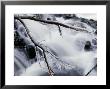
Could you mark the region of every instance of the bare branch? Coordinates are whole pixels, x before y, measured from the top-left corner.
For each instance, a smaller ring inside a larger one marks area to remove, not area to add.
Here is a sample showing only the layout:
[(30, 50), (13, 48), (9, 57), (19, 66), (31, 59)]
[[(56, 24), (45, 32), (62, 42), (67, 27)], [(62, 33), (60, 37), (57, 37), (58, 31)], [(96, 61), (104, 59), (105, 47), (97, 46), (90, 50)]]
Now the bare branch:
[(34, 44), (36, 46), (37, 46), (43, 50), (44, 58), (47, 65), (48, 71), (49, 69), (49, 74), (52, 76), (54, 73), (50, 67), (47, 60), (45, 52), (46, 52), (43, 47), (36, 43), (33, 39), (29, 32), (31, 32), (29, 30), (23, 21), (18, 17), (14, 18), (18, 20), (23, 24), (23, 25), (25, 28), (27, 33), (31, 40)]
[[(53, 21), (50, 21), (38, 19), (34, 17), (28, 16), (19, 16), (19, 18), (24, 19), (28, 19), (41, 22), (45, 23), (52, 24), (59, 26), (63, 26), (63, 27), (72, 29), (76, 31), (80, 31), (88, 33), (92, 33), (86, 30), (81, 28), (77, 28), (72, 26), (72, 27), (64, 24), (62, 23), (57, 22)], [(16, 15), (14, 18), (18, 18)]]

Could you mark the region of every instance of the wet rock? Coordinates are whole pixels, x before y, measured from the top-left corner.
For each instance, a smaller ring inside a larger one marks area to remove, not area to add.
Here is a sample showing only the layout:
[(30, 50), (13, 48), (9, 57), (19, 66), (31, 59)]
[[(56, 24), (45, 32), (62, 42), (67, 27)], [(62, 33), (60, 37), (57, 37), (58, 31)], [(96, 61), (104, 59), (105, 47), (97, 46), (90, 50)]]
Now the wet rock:
[(92, 39), (92, 43), (95, 45), (97, 45), (97, 40), (96, 39)]
[(91, 50), (91, 42), (89, 41), (87, 41), (85, 45), (84, 50), (89, 51)]
[(26, 48), (26, 52), (28, 56), (30, 59), (35, 58), (36, 55), (36, 51), (34, 46), (32, 45), (27, 45)]
[(22, 48), (26, 45), (24, 41), (24, 39), (20, 38), (20, 37), (17, 31), (15, 31), (14, 36), (14, 46), (17, 47)]

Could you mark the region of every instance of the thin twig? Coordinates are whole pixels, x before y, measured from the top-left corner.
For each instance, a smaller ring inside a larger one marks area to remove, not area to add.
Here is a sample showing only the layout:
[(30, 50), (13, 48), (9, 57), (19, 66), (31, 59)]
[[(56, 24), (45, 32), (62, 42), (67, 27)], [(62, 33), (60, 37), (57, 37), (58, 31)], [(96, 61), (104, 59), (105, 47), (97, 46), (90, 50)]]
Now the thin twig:
[(58, 27), (59, 32), (62, 37), (62, 32), (59, 25), (57, 25)]
[(97, 63), (96, 65), (84, 76), (88, 76), (92, 71), (94, 69), (97, 67)]

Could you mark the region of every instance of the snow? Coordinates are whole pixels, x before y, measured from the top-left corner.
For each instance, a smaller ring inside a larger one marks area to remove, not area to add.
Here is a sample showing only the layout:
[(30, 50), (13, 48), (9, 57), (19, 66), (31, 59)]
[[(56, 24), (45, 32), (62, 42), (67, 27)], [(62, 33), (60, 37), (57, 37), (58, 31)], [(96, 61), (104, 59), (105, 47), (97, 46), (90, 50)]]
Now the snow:
[(85, 14), (87, 13), (81, 13), (83, 14), (79, 13), (80, 14), (77, 13), (78, 18), (79, 17), (83, 17), (84, 18), (97, 20), (97, 17), (95, 13)]
[[(56, 74), (57, 75), (85, 75), (95, 66), (97, 62), (96, 63), (97, 54), (96, 49), (90, 51), (86, 51), (84, 50), (84, 46), (87, 40), (88, 41), (92, 42), (93, 41), (91, 40), (96, 38), (96, 36), (95, 34), (91, 34), (82, 32), (79, 31), (79, 32), (74, 31), (74, 29), (70, 29), (60, 26), (60, 28), (62, 31), (62, 35), (59, 34), (58, 26), (50, 24), (46, 24), (31, 20), (27, 19), (22, 19), (28, 28), (30, 32), (31, 35), (36, 42), (44, 46), (44, 48), (54, 55), (53, 57), (50, 53), (46, 53), (48, 62), (50, 66)], [(24, 71), (21, 75), (26, 76), (46, 75), (48, 75), (48, 70), (46, 65), (44, 61), (38, 61), (34, 63)], [(81, 24), (82, 22), (71, 20), (65, 20), (61, 17), (56, 19), (57, 21), (65, 24), (73, 26), (69, 23), (77, 23)], [(93, 31), (97, 30), (93, 28), (84, 23), (83, 24), (86, 28), (86, 30)], [(94, 75), (93, 76), (97, 74), (95, 69), (90, 75)], [(77, 28), (77, 25), (73, 25), (76, 26)], [(94, 46), (93, 43), (92, 45)], [(47, 50), (46, 48), (47, 46)]]

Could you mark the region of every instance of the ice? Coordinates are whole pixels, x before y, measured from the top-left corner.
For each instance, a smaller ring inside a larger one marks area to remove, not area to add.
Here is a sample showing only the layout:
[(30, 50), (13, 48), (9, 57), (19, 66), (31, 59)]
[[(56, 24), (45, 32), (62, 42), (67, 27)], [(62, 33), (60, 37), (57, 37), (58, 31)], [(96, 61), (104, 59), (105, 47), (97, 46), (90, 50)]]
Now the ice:
[[(79, 31), (75, 31), (74, 29), (71, 29), (60, 26), (61, 31), (62, 35), (60, 35), (57, 25), (47, 24), (42, 22), (30, 20), (28, 19), (22, 19), (23, 21), (26, 25), (29, 30), (32, 37), (36, 43), (38, 43), (43, 46), (45, 50), (49, 49), (47, 50), (52, 54), (46, 53), (46, 54), (48, 62), (53, 71), (57, 74), (55, 75), (78, 75), (76, 76), (82, 75), (86, 75), (97, 63), (97, 55), (96, 48), (93, 50), (88, 51), (84, 50), (84, 47), (86, 43), (86, 41), (90, 41), (92, 44), (92, 40), (96, 38), (96, 35), (92, 33), (87, 33)], [(21, 75), (26, 76), (31, 75), (29, 76), (44, 75), (48, 75), (48, 71), (45, 61), (44, 63), (44, 58), (41, 62), (39, 58), (39, 63), (38, 61), (34, 63), (24, 71)], [(64, 24), (72, 26), (81, 28), (80, 24), (83, 24), (87, 31), (94, 32), (96, 29), (93, 28), (88, 25), (77, 20), (78, 21), (72, 20), (64, 20), (61, 16), (60, 18), (56, 18), (57, 21)], [(95, 70), (88, 75), (93, 75), (93, 76), (97, 74)], [(53, 54), (54, 56), (50, 55)], [(93, 43), (92, 46), (94, 46)]]

